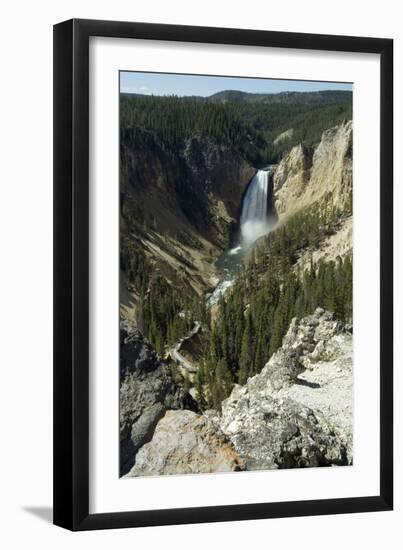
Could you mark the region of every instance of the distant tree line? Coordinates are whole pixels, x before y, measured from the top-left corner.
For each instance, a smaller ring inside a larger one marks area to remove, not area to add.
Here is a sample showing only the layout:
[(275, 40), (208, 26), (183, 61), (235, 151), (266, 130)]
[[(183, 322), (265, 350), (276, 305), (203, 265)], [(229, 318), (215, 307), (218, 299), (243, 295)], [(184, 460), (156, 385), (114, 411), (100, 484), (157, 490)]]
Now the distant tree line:
[[(173, 156), (183, 150), (186, 139), (196, 136), (206, 137), (219, 146), (226, 146), (238, 151), (240, 155), (255, 166), (277, 162), (294, 144), (303, 143), (308, 149), (318, 143), (324, 130), (352, 118), (351, 94), (324, 94), (321, 101), (303, 103), (297, 95), (293, 101), (269, 103), (252, 101), (219, 101), (190, 97), (162, 96), (143, 96), (120, 94), (120, 122), (121, 142), (133, 148), (144, 147), (151, 149), (157, 145)], [(294, 130), (293, 137), (274, 145), (273, 141), (280, 133), (291, 128)]]
[(234, 105), (199, 101), (192, 98), (179, 98), (174, 96), (160, 97), (143, 97), (122, 95), (120, 102), (120, 117), (121, 141), (132, 147), (137, 147), (141, 146), (152, 147), (154, 142), (169, 154), (176, 155), (184, 149), (186, 139), (198, 136), (207, 138), (217, 145), (229, 147), (239, 152), (241, 156), (253, 164), (258, 164), (262, 162), (262, 156), (266, 143), (264, 138), (259, 131), (243, 120)]
[[(277, 163), (293, 146), (301, 144), (313, 152), (314, 147), (318, 144), (324, 131), (352, 118), (352, 106), (351, 95), (337, 99), (331, 103), (308, 104), (292, 103), (283, 104), (279, 103), (261, 104), (241, 104), (240, 109), (240, 116), (247, 122), (262, 133), (266, 143), (266, 147), (262, 155), (266, 157), (267, 163)], [(293, 135), (275, 145), (272, 143), (278, 135), (292, 128)]]

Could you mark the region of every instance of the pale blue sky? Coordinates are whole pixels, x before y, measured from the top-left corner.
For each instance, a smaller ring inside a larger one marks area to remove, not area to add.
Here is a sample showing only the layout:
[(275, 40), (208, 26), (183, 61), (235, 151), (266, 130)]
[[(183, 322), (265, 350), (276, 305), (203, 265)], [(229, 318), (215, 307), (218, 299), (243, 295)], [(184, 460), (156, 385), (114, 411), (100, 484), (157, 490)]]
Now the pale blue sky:
[(120, 75), (120, 92), (160, 95), (170, 95), (187, 96), (191, 95), (208, 96), (223, 90), (237, 90), (255, 93), (274, 93), (288, 91), (297, 91), (301, 92), (327, 90), (352, 90), (352, 83), (347, 83), (282, 80), (230, 77), (170, 74), (158, 73), (126, 72), (122, 71)]

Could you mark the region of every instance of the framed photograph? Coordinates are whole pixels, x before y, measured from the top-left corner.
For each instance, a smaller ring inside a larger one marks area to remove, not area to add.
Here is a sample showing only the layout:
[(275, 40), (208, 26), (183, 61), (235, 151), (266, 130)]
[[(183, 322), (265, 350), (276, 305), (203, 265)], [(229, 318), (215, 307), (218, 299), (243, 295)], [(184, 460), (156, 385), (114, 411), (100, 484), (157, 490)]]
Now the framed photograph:
[(393, 42), (389, 39), (334, 36), (72, 19), (54, 26), (54, 524), (73, 530), (82, 530), (391, 510), (393, 505), (393, 383), (392, 379), (393, 299)]

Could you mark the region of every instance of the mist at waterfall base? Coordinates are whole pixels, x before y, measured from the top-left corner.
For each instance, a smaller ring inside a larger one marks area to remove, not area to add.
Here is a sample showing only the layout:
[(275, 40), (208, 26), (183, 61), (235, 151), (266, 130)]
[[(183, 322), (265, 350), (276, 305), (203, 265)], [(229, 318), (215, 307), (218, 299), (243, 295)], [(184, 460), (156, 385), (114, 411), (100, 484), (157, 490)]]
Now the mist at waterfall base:
[(240, 232), (238, 245), (231, 249), (223, 253), (216, 263), (217, 268), (223, 273), (223, 277), (208, 300), (208, 304), (212, 305), (218, 302), (221, 295), (225, 293), (227, 289), (231, 287), (242, 265), (242, 261), (253, 243), (259, 238), (268, 233), (274, 228), (276, 221), (269, 207), (270, 178), (274, 169), (270, 166), (264, 170), (258, 170), (250, 182), (243, 199), (240, 221)]

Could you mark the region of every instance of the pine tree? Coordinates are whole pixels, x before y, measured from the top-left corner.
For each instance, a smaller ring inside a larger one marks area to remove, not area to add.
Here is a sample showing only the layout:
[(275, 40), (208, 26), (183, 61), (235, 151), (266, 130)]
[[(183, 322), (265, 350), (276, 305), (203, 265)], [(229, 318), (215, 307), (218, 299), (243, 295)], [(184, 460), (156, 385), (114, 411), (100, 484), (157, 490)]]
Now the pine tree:
[(199, 365), (196, 374), (196, 379), (195, 384), (197, 397), (197, 401), (201, 409), (204, 410), (207, 405), (207, 401), (205, 395), (205, 386), (206, 382), (205, 371), (205, 366), (203, 360)]
[(246, 317), (246, 321), (242, 339), (242, 341), (239, 362), (238, 383), (242, 385), (245, 384), (249, 374), (251, 366), (251, 364), (253, 368), (253, 361), (254, 355), (253, 350), (252, 321), (250, 310), (247, 311)]
[(215, 409), (220, 410), (221, 402), (228, 396), (230, 392), (232, 387), (232, 383), (230, 374), (223, 361), (221, 359), (216, 365), (215, 369), (213, 391), (213, 401)]
[(261, 371), (265, 364), (265, 356), (266, 358), (265, 350), (265, 346), (264, 342), (263, 331), (261, 330), (257, 339), (256, 350), (253, 366), (253, 372), (250, 373), (250, 375), (258, 374)]
[(281, 306), (278, 306), (275, 312), (273, 327), (273, 331), (272, 336), (270, 340), (269, 355), (270, 356), (282, 345), (282, 341), (284, 334), (284, 325), (283, 312)]

